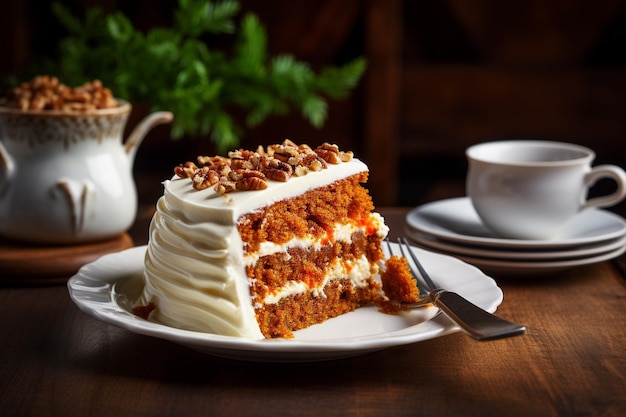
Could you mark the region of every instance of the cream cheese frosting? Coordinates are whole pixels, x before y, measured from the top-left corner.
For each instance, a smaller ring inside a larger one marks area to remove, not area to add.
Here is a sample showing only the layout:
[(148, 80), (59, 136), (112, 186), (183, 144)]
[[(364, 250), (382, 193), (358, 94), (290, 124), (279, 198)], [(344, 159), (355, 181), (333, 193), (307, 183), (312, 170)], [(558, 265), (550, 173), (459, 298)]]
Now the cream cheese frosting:
[[(145, 288), (136, 305), (146, 305), (152, 302), (158, 306), (150, 318), (167, 325), (191, 330), (256, 339), (263, 338), (255, 317), (254, 304), (264, 302), (278, 302), (282, 297), (299, 292), (313, 290), (298, 282), (294, 282), (277, 294), (272, 294), (265, 300), (251, 300), (250, 283), (245, 271), (245, 265), (254, 262), (260, 254), (245, 256), (242, 241), (237, 229), (237, 220), (242, 214), (257, 210), (282, 200), (298, 196), (307, 191), (368, 170), (367, 166), (356, 158), (348, 162), (334, 165), (329, 164), (327, 169), (292, 178), (285, 182), (270, 181), (266, 190), (221, 194), (210, 188), (199, 190), (193, 189), (189, 179), (176, 177), (164, 182), (164, 194), (159, 200), (150, 227), (150, 238), (145, 261)], [(365, 278), (373, 272), (366, 259), (357, 259), (353, 265), (330, 264), (327, 277), (343, 277), (351, 279), (355, 286), (365, 285)], [(261, 248), (264, 254), (280, 252), (299, 245), (316, 245), (320, 242), (294, 240), (282, 245), (267, 244)], [(335, 239), (349, 240), (353, 230), (344, 225), (335, 225)], [(371, 223), (377, 225), (379, 235), (386, 235), (388, 230), (378, 213), (371, 213)]]

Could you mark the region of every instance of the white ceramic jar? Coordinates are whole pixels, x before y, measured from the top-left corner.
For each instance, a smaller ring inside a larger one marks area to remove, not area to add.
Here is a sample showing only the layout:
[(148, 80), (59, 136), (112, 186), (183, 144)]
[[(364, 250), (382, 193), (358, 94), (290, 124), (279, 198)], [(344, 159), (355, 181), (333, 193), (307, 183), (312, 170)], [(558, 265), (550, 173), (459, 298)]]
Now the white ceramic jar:
[(129, 103), (119, 100), (120, 107), (80, 112), (74, 111), (28, 111), (0, 106), (0, 236), (16, 240), (48, 244), (73, 244), (110, 238), (127, 230), (135, 219), (137, 208), (137, 194), (132, 174), (134, 158), (138, 147), (149, 130), (157, 124), (170, 122), (174, 116), (168, 112), (156, 112), (143, 119), (129, 136), (127, 141), (123, 143), (123, 132), (132, 107)]

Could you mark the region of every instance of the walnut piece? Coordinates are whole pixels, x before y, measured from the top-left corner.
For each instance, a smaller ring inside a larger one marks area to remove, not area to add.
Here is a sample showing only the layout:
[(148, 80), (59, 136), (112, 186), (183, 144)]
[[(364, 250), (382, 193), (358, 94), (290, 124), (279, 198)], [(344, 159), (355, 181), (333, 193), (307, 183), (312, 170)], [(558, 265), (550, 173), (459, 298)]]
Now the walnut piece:
[(182, 178), (192, 178), (196, 174), (199, 169), (193, 162), (192, 162), (187, 161), (184, 165), (182, 164), (174, 168), (174, 173), (178, 176)]
[(217, 184), (220, 180), (221, 177), (217, 171), (213, 170), (206, 166), (204, 166), (196, 172), (192, 179), (194, 188), (200, 190), (208, 188), (213, 185)]
[(314, 150), (315, 153), (325, 161), (332, 164), (338, 164), (342, 162), (339, 156), (339, 149), (337, 145), (332, 145), (326, 142)]
[(292, 175), (294, 170), (291, 165), (287, 163), (277, 159), (272, 159), (267, 163), (267, 167), (262, 171), (267, 178), (275, 181), (286, 182)]
[(264, 179), (257, 177), (246, 177), (236, 182), (236, 189), (243, 191), (249, 191), (266, 189), (268, 187), (268, 183)]

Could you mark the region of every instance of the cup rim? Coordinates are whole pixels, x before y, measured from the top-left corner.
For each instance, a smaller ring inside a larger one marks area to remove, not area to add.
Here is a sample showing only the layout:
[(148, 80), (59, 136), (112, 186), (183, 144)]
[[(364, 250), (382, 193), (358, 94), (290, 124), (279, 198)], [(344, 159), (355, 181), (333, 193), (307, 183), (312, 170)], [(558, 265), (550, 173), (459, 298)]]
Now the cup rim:
[(126, 100), (115, 98), (119, 105), (120, 106), (100, 109), (80, 110), (23, 110), (19, 108), (6, 106), (6, 99), (0, 99), (0, 114), (4, 114), (20, 116), (49, 117), (72, 117), (76, 118), (85, 117), (93, 117), (125, 114), (130, 112), (133, 106)]
[[(587, 147), (573, 143), (547, 140), (521, 139), (513, 139), (511, 140), (498, 140), (478, 143), (470, 146), (465, 151), (466, 157), (470, 160), (497, 165), (507, 166), (530, 167), (555, 166), (576, 165), (585, 161), (592, 161), (595, 157), (595, 152), (591, 149)], [(579, 152), (583, 155), (579, 157), (568, 159), (549, 161), (500, 161), (478, 154), (481, 150), (488, 147), (501, 146), (512, 146), (510, 145), (521, 146), (530, 146), (550, 148), (559, 148)]]

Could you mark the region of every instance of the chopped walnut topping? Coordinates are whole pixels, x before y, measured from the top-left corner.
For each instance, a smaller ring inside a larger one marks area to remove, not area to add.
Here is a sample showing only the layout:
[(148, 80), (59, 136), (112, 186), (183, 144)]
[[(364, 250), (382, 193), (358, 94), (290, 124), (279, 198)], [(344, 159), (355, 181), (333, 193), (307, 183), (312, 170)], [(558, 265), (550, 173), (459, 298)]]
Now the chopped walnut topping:
[(198, 163), (202, 166), (219, 166), (230, 165), (230, 159), (225, 157), (219, 156), (198, 156), (197, 159)]
[(110, 108), (119, 106), (110, 89), (104, 87), (99, 79), (74, 88), (69, 87), (59, 82), (58, 78), (44, 75), (35, 77), (30, 82), (24, 82), (19, 86), (9, 90), (5, 97), (7, 106), (20, 108), (22, 110), (50, 110), (81, 111)]
[(296, 166), (294, 173), (297, 177), (300, 177), (305, 175), (311, 171), (306, 167), (304, 166)]
[(223, 195), (236, 189), (236, 187), (235, 183), (227, 181), (222, 182), (221, 180), (215, 187), (214, 190), (219, 193)]
[(290, 178), (294, 171), (291, 165), (285, 162), (275, 159), (271, 159), (268, 163), (266, 168), (263, 169), (263, 172), (268, 179), (276, 181), (285, 182)]
[(178, 166), (174, 169), (175, 174), (182, 178), (191, 178), (198, 172), (199, 168), (192, 162), (187, 161), (184, 165), (182, 164)]
[(260, 190), (268, 188), (268, 183), (263, 179), (256, 177), (245, 177), (235, 183), (237, 190), (246, 191)]
[(340, 151), (339, 154), (340, 160), (343, 162), (349, 162), (353, 159), (354, 155), (352, 151), (344, 152), (345, 151)]
[(200, 190), (208, 188), (213, 185), (217, 184), (220, 180), (221, 177), (217, 171), (213, 170), (206, 166), (204, 166), (198, 170), (192, 178), (194, 188)]
[(340, 151), (337, 145), (325, 143), (314, 150), (306, 144), (298, 145), (287, 138), (282, 144), (271, 145), (266, 148), (259, 146), (256, 151), (241, 149), (229, 152), (228, 157), (216, 156), (198, 156), (197, 160), (199, 167), (191, 161), (174, 168), (175, 174), (182, 178), (191, 178), (194, 189), (202, 190), (213, 186), (215, 191), (221, 194), (225, 194), (236, 190), (247, 191), (267, 189), (268, 181), (275, 181), (286, 182), (294, 175), (300, 177), (312, 172), (318, 172), (327, 168), (329, 164), (338, 164), (351, 161), (354, 153)]
[(341, 162), (339, 155), (339, 150), (337, 145), (333, 145), (325, 143), (314, 150), (315, 153), (325, 161), (332, 164), (337, 164)]
[(317, 172), (321, 171), (322, 169), (326, 169), (327, 167), (326, 161), (316, 154), (316, 153), (312, 152), (308, 154), (303, 159), (302, 164), (307, 168), (312, 171)]

